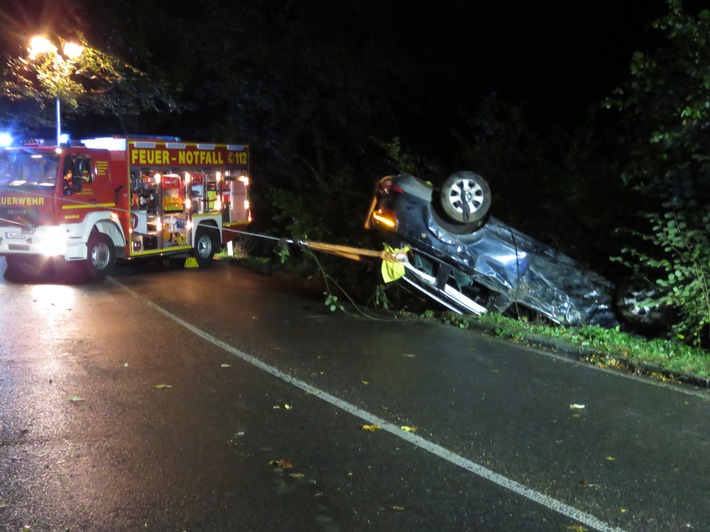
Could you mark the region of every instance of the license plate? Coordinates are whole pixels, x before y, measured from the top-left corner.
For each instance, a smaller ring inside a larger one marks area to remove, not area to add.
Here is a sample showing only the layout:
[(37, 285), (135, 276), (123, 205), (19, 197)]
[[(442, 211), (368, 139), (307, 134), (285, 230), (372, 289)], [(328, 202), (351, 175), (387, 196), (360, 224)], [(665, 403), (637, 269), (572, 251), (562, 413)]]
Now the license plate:
[(22, 233), (14, 232), (6, 232), (4, 236), (8, 239), (17, 239), (24, 240), (26, 239), (26, 235)]

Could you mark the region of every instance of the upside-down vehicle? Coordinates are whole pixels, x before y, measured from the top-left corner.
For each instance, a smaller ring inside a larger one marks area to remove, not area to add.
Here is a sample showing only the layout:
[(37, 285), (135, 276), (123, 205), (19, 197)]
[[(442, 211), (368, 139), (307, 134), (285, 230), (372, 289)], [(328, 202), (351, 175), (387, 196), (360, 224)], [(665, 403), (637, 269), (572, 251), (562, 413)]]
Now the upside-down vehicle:
[(557, 324), (573, 325), (585, 323), (614, 328), (618, 323), (613, 303), (615, 288), (612, 283), (565, 255), (489, 215), (491, 196), (489, 186), (480, 175), (463, 170), (452, 175), (439, 187), (410, 175), (389, 176), (378, 181), (365, 227), (375, 230), (386, 244), (395, 249), (409, 248), (409, 256), (403, 280), (448, 308), (461, 313), (482, 314), (489, 310), (516, 316), (534, 317), (541, 316)]

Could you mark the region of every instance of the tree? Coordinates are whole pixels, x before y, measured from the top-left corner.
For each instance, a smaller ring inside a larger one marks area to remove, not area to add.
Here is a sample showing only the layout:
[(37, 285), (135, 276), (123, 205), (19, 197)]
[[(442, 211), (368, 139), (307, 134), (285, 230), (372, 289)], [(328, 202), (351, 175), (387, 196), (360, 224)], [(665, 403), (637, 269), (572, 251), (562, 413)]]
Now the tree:
[(35, 102), (34, 113), (30, 112), (25, 115), (25, 122), (47, 125), (51, 122), (49, 113), (44, 112), (50, 103), (59, 100), (66, 111), (80, 114), (84, 116), (92, 114), (115, 116), (123, 126), (127, 117), (134, 116), (142, 112), (164, 108), (175, 110), (177, 105), (165, 87), (151, 79), (143, 72), (118, 57), (90, 46), (82, 36), (78, 34), (79, 43), (69, 42), (57, 36), (58, 47), (45, 38), (36, 38), (35, 42), (41, 44), (41, 49), (30, 47), (28, 55), (11, 57), (7, 61), (1, 86), (3, 96), (13, 102)]
[(624, 181), (638, 191), (644, 203), (642, 216), (646, 223), (641, 230), (633, 232), (640, 239), (624, 250), (627, 263), (642, 265), (649, 277), (654, 280), (662, 295), (659, 302), (676, 308), (680, 314), (680, 321), (675, 327), (676, 333), (695, 343), (708, 342), (707, 332), (710, 320), (710, 110), (710, 10), (702, 10), (694, 16), (683, 9), (681, 0), (668, 0), (669, 13), (654, 23), (654, 27), (665, 33), (665, 44), (651, 54), (635, 53), (631, 65), (632, 80), (616, 91), (615, 98), (608, 103), (622, 111), (631, 148), (630, 161), (623, 174)]

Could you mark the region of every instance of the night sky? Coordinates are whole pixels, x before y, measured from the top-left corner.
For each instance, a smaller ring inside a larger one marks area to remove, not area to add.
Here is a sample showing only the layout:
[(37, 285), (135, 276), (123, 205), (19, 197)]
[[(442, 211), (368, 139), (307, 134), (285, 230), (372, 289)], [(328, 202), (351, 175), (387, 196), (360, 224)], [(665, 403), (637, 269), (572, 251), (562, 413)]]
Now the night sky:
[(524, 104), (526, 111), (536, 119), (563, 122), (579, 119), (591, 103), (600, 101), (629, 77), (629, 65), (634, 51), (650, 50), (659, 40), (658, 32), (650, 28), (650, 23), (668, 10), (663, 0), (647, 0), (642, 3), (613, 0), (552, 0), (537, 2), (503, 0), (483, 2), (439, 2), (436, 8), (418, 8), (399, 31), (421, 41), (419, 45), (430, 48), (431, 64), (440, 61), (441, 65), (432, 67), (431, 83), (440, 85), (442, 92), (464, 103), (470, 97), (495, 91), (502, 99)]

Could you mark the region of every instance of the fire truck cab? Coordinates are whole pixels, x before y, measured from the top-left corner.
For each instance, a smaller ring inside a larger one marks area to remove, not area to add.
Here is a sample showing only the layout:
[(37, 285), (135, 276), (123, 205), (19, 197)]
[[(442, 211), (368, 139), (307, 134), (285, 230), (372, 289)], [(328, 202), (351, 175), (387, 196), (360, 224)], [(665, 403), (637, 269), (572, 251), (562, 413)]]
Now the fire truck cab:
[(103, 278), (111, 271), (116, 259), (132, 260), (156, 256), (193, 257), (201, 268), (208, 266), (221, 246), (235, 238), (237, 230), (250, 222), (249, 194), (249, 151), (248, 146), (189, 142), (164, 137), (144, 138), (103, 137), (82, 140), (80, 144), (57, 147), (38, 144), (0, 150), (0, 254), (5, 256), (9, 266), (20, 268), (29, 262), (40, 262), (49, 257), (60, 257), (67, 261), (83, 261), (91, 277)]

